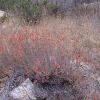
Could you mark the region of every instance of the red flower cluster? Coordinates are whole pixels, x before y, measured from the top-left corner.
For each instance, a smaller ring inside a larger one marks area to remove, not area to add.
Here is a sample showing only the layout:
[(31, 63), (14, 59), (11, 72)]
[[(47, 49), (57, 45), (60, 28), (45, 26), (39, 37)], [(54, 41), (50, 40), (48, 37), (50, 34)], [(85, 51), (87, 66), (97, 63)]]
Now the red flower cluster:
[(0, 54), (3, 54), (5, 50), (5, 49), (4, 45), (0, 45)]

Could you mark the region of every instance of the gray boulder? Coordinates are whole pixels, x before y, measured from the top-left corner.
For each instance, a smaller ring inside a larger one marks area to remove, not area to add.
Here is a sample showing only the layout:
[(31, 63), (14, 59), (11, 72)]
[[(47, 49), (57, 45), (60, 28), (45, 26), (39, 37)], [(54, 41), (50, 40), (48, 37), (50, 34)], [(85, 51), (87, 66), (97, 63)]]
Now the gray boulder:
[(28, 78), (26, 81), (16, 88), (10, 92), (10, 96), (12, 100), (36, 100), (34, 88), (34, 86), (30, 80)]
[(2, 23), (6, 20), (7, 16), (7, 13), (3, 11), (0, 10), (0, 23)]

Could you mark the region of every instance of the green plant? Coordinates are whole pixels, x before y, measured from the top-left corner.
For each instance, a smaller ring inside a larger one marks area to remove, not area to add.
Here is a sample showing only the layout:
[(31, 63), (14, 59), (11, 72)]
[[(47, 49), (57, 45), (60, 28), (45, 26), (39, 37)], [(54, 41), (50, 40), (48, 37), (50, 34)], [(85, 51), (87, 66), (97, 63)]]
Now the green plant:
[(45, 6), (49, 3), (48, 0), (42, 0), (42, 5), (46, 5)]
[(50, 15), (57, 15), (58, 9), (59, 11), (59, 6), (55, 4), (51, 3), (47, 0), (42, 0), (41, 2), (35, 3), (37, 4), (32, 3), (32, 0), (0, 0), (0, 9), (6, 11), (16, 14), (20, 15), (21, 17), (25, 19), (26, 22), (35, 22), (35, 23), (39, 21), (40, 21), (42, 14), (43, 13), (45, 13), (45, 15), (49, 14)]
[(40, 19), (41, 13), (41, 6), (39, 5), (33, 4), (31, 0), (0, 0), (0, 9), (5, 10), (3, 11), (8, 11), (12, 12), (16, 14), (17, 12), (20, 16), (24, 17), (25, 20), (29, 22), (30, 21), (35, 21), (39, 19)]
[(53, 14), (55, 14), (56, 15), (59, 9), (59, 6), (55, 4), (49, 3), (48, 2), (47, 7), (48, 13), (52, 15)]

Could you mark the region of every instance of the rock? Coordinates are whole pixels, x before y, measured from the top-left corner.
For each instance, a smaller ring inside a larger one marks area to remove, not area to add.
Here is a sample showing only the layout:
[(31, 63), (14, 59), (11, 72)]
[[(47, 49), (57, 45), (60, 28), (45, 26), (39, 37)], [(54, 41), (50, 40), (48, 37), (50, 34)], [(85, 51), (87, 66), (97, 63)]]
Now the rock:
[(4, 11), (0, 11), (0, 18), (4, 16), (5, 14), (5, 12)]
[(36, 100), (34, 87), (35, 87), (29, 79), (26, 80), (26, 81), (16, 88), (10, 92), (10, 98), (11, 96), (12, 100), (17, 100), (15, 99), (22, 100)]
[(3, 23), (7, 17), (7, 13), (3, 11), (0, 10), (0, 23)]

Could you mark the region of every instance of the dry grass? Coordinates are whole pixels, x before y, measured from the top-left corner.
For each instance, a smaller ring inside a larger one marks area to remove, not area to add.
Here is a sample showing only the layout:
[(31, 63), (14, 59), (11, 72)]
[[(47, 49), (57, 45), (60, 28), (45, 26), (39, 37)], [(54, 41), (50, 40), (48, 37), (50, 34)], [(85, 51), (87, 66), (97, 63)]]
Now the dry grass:
[[(73, 16), (67, 16), (62, 19), (59, 17), (53, 18), (55, 17), (49, 17), (42, 19), (39, 25), (28, 25), (22, 24), (20, 20), (16, 18), (12, 19), (12, 18), (7, 22), (6, 22), (1, 25), (0, 25), (1, 27), (0, 32), (1, 30), (1, 47), (3, 44), (8, 47), (6, 48), (7, 52), (11, 54), (12, 53), (12, 49), (11, 49), (10, 45), (13, 45), (7, 41), (10, 35), (11, 36), (13, 37), (14, 34), (18, 34), (18, 35), (22, 34), (23, 35), (24, 33), (24, 38), (28, 38), (23, 42), (27, 41), (30, 42), (31, 45), (33, 45), (29, 39), (32, 39), (32, 36), (36, 38), (36, 41), (40, 41), (40, 43), (41, 45), (41, 41), (46, 41), (52, 44), (53, 44), (55, 50), (58, 48), (60, 48), (64, 54), (68, 56), (72, 59), (78, 59), (78, 55), (79, 56), (79, 60), (86, 61), (91, 61), (91, 63), (96, 63), (100, 64), (99, 60), (100, 56), (100, 40), (99, 36), (100, 31), (98, 27), (99, 27), (97, 23), (97, 26), (95, 20), (98, 20), (87, 16), (86, 17), (82, 17), (82, 16), (77, 18), (73, 18)], [(3, 35), (4, 37), (3, 39), (2, 37)], [(38, 46), (42, 47), (40, 45)], [(20, 42), (19, 43), (20, 45)], [(25, 46), (25, 43), (24, 44)]]
[[(24, 34), (26, 35), (23, 37), (29, 38), (33, 38), (31, 37), (33, 36), (29, 37), (29, 33), (31, 33), (35, 36), (35, 34), (38, 41), (39, 37), (41, 39), (43, 39), (43, 41), (47, 41), (49, 39), (54, 45), (56, 49), (56, 46), (60, 47), (61, 49), (65, 50), (64, 52), (65, 54), (70, 56), (73, 60), (74, 58), (72, 57), (76, 57), (76, 53), (78, 54), (79, 52), (82, 56), (82, 61), (84, 57), (86, 60), (90, 59), (95, 62), (98, 62), (99, 64), (100, 46), (100, 40), (99, 36), (100, 38), (99, 33), (100, 33), (99, 24), (96, 24), (96, 20), (98, 19), (93, 19), (92, 17), (86, 16), (83, 17), (81, 16), (77, 18), (76, 16), (76, 18), (72, 16), (67, 16), (62, 19), (59, 17), (53, 18), (55, 17), (49, 17), (42, 19), (39, 25), (28, 25), (22, 24), (20, 20), (17, 18), (12, 18), (7, 22), (4, 23), (0, 25), (1, 29), (0, 28), (1, 34), (1, 44), (3, 44), (7, 46), (6, 50), (7, 49), (10, 53), (13, 51), (9, 50), (9, 46), (10, 47), (7, 41), (8, 40), (4, 38), (7, 37), (9, 37), (11, 34), (11, 36), (14, 34)], [(98, 57), (95, 57), (95, 55), (98, 55)], [(2, 36), (5, 36), (3, 39)], [(28, 35), (25, 34), (27, 34), (28, 32)]]

